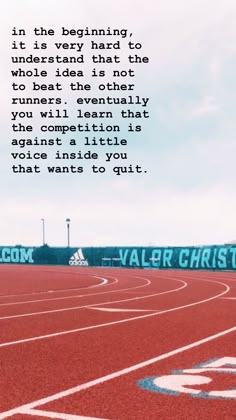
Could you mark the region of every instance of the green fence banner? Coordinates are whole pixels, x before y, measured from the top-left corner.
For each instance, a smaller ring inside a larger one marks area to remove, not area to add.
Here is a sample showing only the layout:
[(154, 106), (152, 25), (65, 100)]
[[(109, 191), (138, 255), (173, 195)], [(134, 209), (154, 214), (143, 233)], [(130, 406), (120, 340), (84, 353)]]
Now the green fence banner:
[(0, 247), (0, 263), (59, 265), (82, 266), (86, 267), (91, 266), (99, 266), (122, 267), (165, 269), (191, 269), (214, 270), (236, 270), (236, 245), (219, 245), (195, 247), (60, 247), (50, 247), (46, 245), (41, 247), (25, 247), (21, 246), (11, 247)]

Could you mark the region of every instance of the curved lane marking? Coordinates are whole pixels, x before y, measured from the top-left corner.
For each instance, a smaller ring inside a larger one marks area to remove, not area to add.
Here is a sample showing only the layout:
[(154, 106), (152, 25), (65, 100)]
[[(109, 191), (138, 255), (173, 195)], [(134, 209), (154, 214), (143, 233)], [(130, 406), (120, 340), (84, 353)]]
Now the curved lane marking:
[(184, 305), (166, 310), (160, 312), (156, 312), (135, 317), (114, 321), (102, 324), (98, 324), (80, 328), (69, 330), (38, 336), (9, 342), (1, 343), (0, 348), (23, 343), (35, 341), (49, 338), (54, 337), (66, 335), (82, 331), (86, 331), (99, 328), (120, 324), (137, 320), (146, 318), (160, 315), (166, 313), (168, 313), (194, 306), (214, 300), (224, 295), (230, 290), (229, 286), (223, 283), (219, 282), (214, 282), (223, 285), (226, 289), (222, 292), (209, 298), (196, 302), (190, 304)]
[[(55, 289), (43, 291), (33, 292), (26, 293), (10, 294), (4, 295), (0, 294), (0, 298), (4, 298), (19, 297), (37, 295), (41, 295), (49, 293), (58, 293), (82, 290), (86, 290), (92, 287), (98, 287), (103, 285), (105, 286), (106, 284), (104, 283), (109, 283), (106, 285), (112, 285), (116, 283), (117, 283), (118, 280), (114, 277), (110, 276), (106, 276), (114, 279), (115, 279), (115, 281), (111, 283), (108, 282), (108, 279), (106, 282), (102, 281), (102, 282), (95, 285), (84, 287), (75, 288), (59, 289)], [(100, 279), (104, 280), (104, 278), (88, 274), (87, 275), (89, 276)], [(0, 303), (0, 305), (4, 305), (6, 303)]]
[[(97, 304), (95, 303), (87, 305), (84, 305), (66, 308), (55, 309), (51, 310), (34, 312), (30, 313), (19, 314), (13, 315), (9, 315), (0, 317), (0, 320), (25, 317), (30, 316), (45, 315), (43, 314), (62, 312), (73, 310), (83, 309), (87, 309), (89, 308), (93, 309), (97, 309), (97, 306), (106, 305), (110, 305), (114, 303), (120, 303), (128, 301), (143, 299), (168, 293), (178, 291), (186, 287), (187, 283), (183, 281), (179, 280), (175, 280), (184, 283), (184, 286), (179, 287), (179, 288), (153, 294), (144, 296), (125, 299), (115, 301), (103, 302)], [(157, 312), (158, 311), (156, 308), (155, 310), (151, 310)]]
[[(146, 284), (125, 289), (110, 290), (105, 292), (92, 293), (83, 295), (73, 295), (62, 297), (45, 299), (41, 299), (28, 301), (14, 302), (4, 303), (0, 303), (0, 306), (8, 306), (22, 304), (42, 302), (52, 301), (59, 300), (71, 299), (79, 297), (94, 296), (100, 295), (102, 294), (115, 293), (128, 290), (128, 291), (148, 286), (151, 282), (150, 280), (140, 277), (135, 277), (137, 278), (146, 280), (147, 282)], [(108, 276), (116, 280), (115, 282), (109, 284), (112, 285), (118, 282), (118, 279), (114, 277)], [(107, 286), (106, 284), (104, 287)]]
[(0, 413), (0, 420), (4, 419), (17, 414), (25, 414), (31, 410), (38, 406), (42, 406), (51, 402), (71, 395), (76, 393), (90, 388), (97, 385), (130, 373), (150, 365), (166, 359), (175, 355), (199, 346), (208, 342), (224, 336), (225, 335), (236, 331), (236, 326), (219, 332), (212, 335), (191, 343), (184, 346), (162, 354), (155, 357), (136, 364), (120, 370), (95, 379), (91, 380), (87, 382), (65, 390), (59, 392), (49, 396), (40, 399), (9, 410), (4, 412)]

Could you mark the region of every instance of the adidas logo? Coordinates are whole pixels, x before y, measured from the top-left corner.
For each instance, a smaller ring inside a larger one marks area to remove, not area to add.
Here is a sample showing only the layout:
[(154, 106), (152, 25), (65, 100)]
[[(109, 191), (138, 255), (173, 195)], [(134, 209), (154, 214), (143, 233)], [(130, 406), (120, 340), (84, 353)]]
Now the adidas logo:
[(83, 252), (81, 248), (79, 248), (71, 257), (69, 261), (69, 265), (84, 266), (88, 266), (88, 262), (84, 257)]

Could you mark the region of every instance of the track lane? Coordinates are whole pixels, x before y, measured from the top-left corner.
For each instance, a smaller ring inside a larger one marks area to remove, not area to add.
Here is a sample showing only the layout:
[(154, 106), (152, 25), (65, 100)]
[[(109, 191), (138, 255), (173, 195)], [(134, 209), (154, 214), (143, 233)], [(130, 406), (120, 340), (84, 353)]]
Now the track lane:
[[(85, 287), (96, 284), (96, 280), (93, 278), (89, 280), (87, 276), (92, 276), (93, 273), (80, 270), (79, 271), (72, 267), (61, 267), (57, 268), (49, 266), (32, 266), (12, 265), (8, 266), (4, 265), (0, 265), (1, 279), (1, 295), (17, 294), (21, 295), (21, 294), (42, 292), (51, 288), (64, 289), (66, 284), (68, 288)], [(41, 276), (39, 276), (39, 271), (40, 269)], [(19, 282), (21, 286), (19, 291)]]
[(235, 325), (236, 316), (232, 320), (232, 314), (227, 305), (219, 300), (219, 306), (213, 302), (189, 308), (171, 314), (163, 314), (159, 316), (147, 319), (141, 319), (131, 323), (119, 324), (89, 331), (83, 331), (79, 333), (61, 337), (56, 337), (36, 342), (24, 343), (18, 346), (12, 346), (0, 349), (0, 357), (3, 362), (1, 368), (1, 378), (5, 377), (3, 390), (0, 386), (0, 406), (2, 411), (12, 408), (12, 400), (15, 406), (23, 404), (97, 378), (141, 361), (172, 350), (174, 346), (182, 346)]
[[(101, 303), (92, 304), (65, 311), (65, 309), (53, 313), (37, 314), (34, 316), (27, 316), (16, 318), (5, 318), (0, 319), (1, 328), (0, 333), (1, 340), (0, 347), (13, 342), (21, 340), (27, 340), (44, 338), (46, 336), (55, 336), (63, 334), (74, 333), (78, 332), (86, 328), (98, 328), (121, 321), (123, 322), (144, 317), (152, 316), (152, 314), (144, 315), (142, 313), (143, 309), (160, 312), (164, 311), (169, 312), (179, 310), (183, 307), (197, 304), (214, 299), (219, 295), (224, 295), (226, 291), (222, 290), (222, 286), (228, 287), (220, 283), (211, 282), (206, 284), (209, 286), (205, 289), (201, 287), (201, 298), (197, 301), (191, 297), (199, 293), (199, 288), (197, 283), (188, 281), (191, 283), (188, 289), (182, 286), (168, 291), (156, 293), (155, 297), (149, 295), (145, 296), (131, 297), (122, 302), (131, 309), (135, 307), (135, 312), (139, 309), (137, 304), (141, 305), (140, 310), (140, 314), (123, 312), (108, 312), (100, 311), (97, 315), (97, 309), (109, 309), (111, 304), (106, 301)], [(160, 309), (157, 305), (159, 298), (159, 307), (163, 302), (163, 295), (167, 301), (164, 308)], [(216, 286), (221, 288), (213, 296), (213, 290)], [(85, 310), (91, 308), (96, 310), (89, 312)], [(119, 300), (115, 300), (117, 309)], [(171, 305), (168, 303), (171, 295)], [(173, 292), (177, 290), (177, 295)], [(180, 304), (184, 301), (184, 305)], [(156, 304), (156, 308), (152, 305)]]
[[(87, 309), (94, 306), (94, 302), (96, 302), (96, 306), (112, 303), (106, 300), (99, 304), (96, 295), (96, 299), (92, 304), (84, 306), (78, 306), (77, 309), (59, 309), (59, 312), (51, 310), (43, 314), (35, 313), (35, 316), (28, 314), (23, 314), (28, 316), (18, 316), (16, 319), (14, 314), (9, 317), (1, 317), (0, 322), (1, 327), (0, 334), (1, 339), (0, 348), (2, 342), (11, 341), (28, 337), (35, 336), (36, 330), (38, 335), (52, 334), (56, 331), (58, 332), (70, 329), (87, 327), (93, 325), (119, 321), (127, 318), (127, 313), (119, 312), (115, 314), (106, 314), (102, 313), (98, 314), (94, 312), (90, 313), (84, 309)], [(169, 289), (166, 284), (164, 291), (158, 292), (154, 295), (157, 297), (160, 294), (174, 293), (186, 286), (186, 283), (174, 280), (172, 285), (169, 284)], [(135, 302), (147, 299), (146, 295), (132, 298), (129, 293), (128, 298), (125, 298), (123, 293), (117, 301), (117, 294), (112, 296), (114, 302), (122, 301), (129, 302), (135, 299)], [(156, 289), (159, 289), (158, 285), (156, 283)], [(161, 290), (163, 290), (163, 285), (161, 285)], [(46, 318), (46, 322), (41, 322)], [(175, 284), (179, 284), (178, 288)], [(140, 312), (142, 312), (142, 308), (140, 308)]]
[[(1, 341), (0, 347), (5, 342), (10, 342), (29, 338), (36, 337), (58, 333), (69, 330), (79, 330), (83, 328), (98, 324), (102, 324), (132, 318), (133, 316), (131, 311), (130, 316), (125, 312), (90, 314), (83, 310), (88, 308), (99, 309), (109, 309), (111, 304), (114, 308), (114, 303), (107, 301), (101, 303), (91, 304), (83, 306), (74, 307), (74, 309), (64, 308), (54, 312), (49, 311), (45, 313), (25, 316), (15, 318), (14, 314), (0, 320), (1, 329), (0, 333)], [(188, 289), (185, 287), (187, 283), (178, 281), (182, 285), (177, 288), (167, 290), (154, 294), (135, 297), (130, 297), (123, 299), (124, 296), (120, 299), (115, 298), (115, 308), (119, 308), (118, 303), (122, 302), (125, 307), (131, 309), (135, 307), (136, 312), (139, 308), (141, 313), (144, 309), (155, 311), (171, 311), (178, 307), (178, 302), (184, 301), (186, 305), (199, 304), (193, 297), (199, 290), (198, 284), (189, 280), (190, 284)], [(214, 298), (213, 292), (213, 288), (220, 287), (217, 293), (225, 294), (221, 289), (224, 285), (220, 283), (211, 283), (206, 283), (207, 288), (201, 287), (201, 297), (200, 302)], [(160, 308), (161, 303), (163, 307), (163, 295), (167, 301), (164, 308)], [(47, 322), (41, 322), (47, 316)], [(171, 306), (169, 302), (171, 295)], [(173, 292), (178, 292), (178, 296)]]
[[(18, 305), (22, 305), (31, 303), (57, 301), (76, 298), (77, 297), (94, 296), (118, 292), (123, 291), (130, 291), (143, 288), (151, 285), (151, 281), (143, 277), (131, 276), (119, 279), (115, 277), (107, 276), (106, 275), (106, 279), (109, 279), (107, 283), (102, 285), (102, 289), (100, 288), (93, 289), (93, 286), (83, 287), (83, 288), (60, 290), (60, 295), (58, 296), (57, 291), (51, 291), (43, 292), (41, 297), (34, 293), (30, 295), (25, 294), (24, 297), (14, 295), (10, 296), (10, 301), (6, 295), (0, 303), (0, 308), (20, 304)], [(15, 296), (18, 298), (15, 299), (11, 296)], [(39, 273), (40, 278), (42, 273)], [(122, 286), (119, 284), (122, 283)]]
[[(127, 308), (131, 309), (138, 308), (139, 305), (141, 305), (143, 309), (156, 311), (161, 311), (170, 310), (178, 305), (178, 302), (184, 301), (186, 305), (190, 305), (195, 303), (197, 301), (195, 297), (199, 295), (199, 281), (194, 280), (189, 278), (187, 282), (188, 283), (184, 282), (184, 286), (174, 291), (177, 293), (168, 293), (168, 292), (154, 296), (150, 295), (145, 298), (145, 296), (139, 297), (132, 300), (127, 300), (123, 302), (116, 302), (109, 304), (104, 304), (104, 310), (109, 308), (114, 309), (120, 309)], [(201, 293), (204, 299), (209, 299), (215, 295), (213, 294), (222, 293), (224, 297), (224, 295), (228, 292), (228, 288), (227, 284), (210, 280), (201, 280)], [(93, 306), (96, 307), (101, 308), (101, 304)]]
[(0, 317), (27, 313), (39, 311), (39, 312), (56, 309), (61, 309), (73, 306), (82, 307), (88, 305), (92, 305), (95, 303), (116, 301), (125, 299), (127, 294), (127, 299), (132, 298), (129, 293), (131, 292), (135, 294), (138, 289), (147, 290), (147, 286), (149, 291), (145, 294), (155, 294), (177, 289), (176, 285), (184, 283), (181, 280), (169, 279), (164, 282), (160, 278), (153, 286), (149, 280), (141, 277), (136, 278), (132, 277), (133, 285), (128, 288), (124, 288), (120, 287), (119, 289), (94, 292), (87, 294), (74, 294), (70, 296), (63, 296), (44, 299), (37, 299), (32, 301), (4, 303), (0, 304)]
[[(86, 331), (82, 331), (78, 334), (48, 338), (47, 340), (25, 343), (15, 346), (0, 349), (1, 370), (0, 375), (0, 410), (12, 408), (12, 402), (22, 404), (60, 391), (111, 372), (134, 362), (139, 363), (145, 355), (152, 357), (160, 352), (171, 350), (176, 343), (186, 345), (186, 339), (202, 338), (202, 334), (216, 332), (217, 328), (225, 328), (236, 322), (231, 303), (225, 302), (222, 298), (197, 306), (148, 318), (142, 318), (132, 322), (107, 326), (103, 328)], [(89, 321), (93, 310), (84, 310), (85, 316)], [(100, 315), (103, 320), (112, 314), (96, 314), (96, 322)], [(148, 278), (152, 277), (152, 272), (147, 274)], [(196, 281), (198, 276), (193, 275)], [(179, 275), (182, 279), (187, 277)]]
[[(44, 285), (45, 289), (40, 291), (35, 292), (23, 293), (16, 293), (0, 294), (0, 306), (11, 304), (28, 302), (37, 301), (41, 301), (54, 298), (60, 298), (61, 294), (64, 297), (69, 297), (75, 295), (79, 293), (91, 293), (93, 288), (102, 288), (102, 289), (106, 286), (112, 286), (119, 281), (117, 279), (112, 277), (108, 278), (91, 275), (92, 276), (87, 275), (86, 280), (82, 281), (80, 277), (78, 281), (77, 287), (72, 286), (65, 288), (65, 283), (63, 287), (57, 289), (58, 283), (57, 285), (58, 276), (54, 281), (53, 279), (53, 284), (48, 285)], [(38, 276), (40, 280), (43, 273), (40, 272)], [(65, 278), (61, 281), (65, 282)]]
[[(191, 340), (201, 339), (203, 335), (209, 335), (223, 329), (231, 327), (236, 321), (236, 315), (232, 319), (232, 310), (222, 300), (218, 299), (213, 301), (167, 313), (145, 318), (139, 318), (134, 321), (119, 324), (115, 324), (67, 335), (53, 337), (42, 340), (23, 343), (19, 345), (0, 348), (0, 355), (2, 362), (0, 379), (4, 378), (4, 387), (0, 384), (0, 406), (2, 411), (12, 407), (12, 403), (19, 405), (71, 387), (125, 367), (130, 364), (138, 363), (145, 357), (152, 357), (163, 352), (171, 351), (174, 345), (184, 345)], [(88, 319), (92, 311), (87, 309)]]
[[(236, 409), (235, 400), (223, 400), (204, 398), (195, 398), (188, 394), (173, 395), (156, 392), (156, 388), (148, 389), (154, 378), (169, 375), (179, 369), (188, 369), (214, 358), (229, 357), (235, 357), (233, 342), (235, 338), (235, 331), (217, 338), (212, 341), (203, 342), (197, 346), (169, 356), (162, 358), (158, 361), (151, 359), (150, 363), (141, 367), (141, 362), (134, 371), (125, 373), (100, 383), (98, 378), (97, 383), (70, 395), (52, 401), (42, 405), (36, 405), (39, 410), (52, 411), (112, 419), (133, 419), (142, 420), (146, 418), (151, 420), (182, 419), (184, 414), (184, 418), (190, 418), (191, 420), (208, 419), (220, 420), (225, 419), (236, 419)], [(190, 387), (207, 393), (216, 390), (234, 389), (236, 385), (236, 375), (224, 373), (206, 371), (200, 374), (212, 378), (208, 384), (194, 385)], [(175, 385), (173, 381), (170, 376), (170, 384)]]

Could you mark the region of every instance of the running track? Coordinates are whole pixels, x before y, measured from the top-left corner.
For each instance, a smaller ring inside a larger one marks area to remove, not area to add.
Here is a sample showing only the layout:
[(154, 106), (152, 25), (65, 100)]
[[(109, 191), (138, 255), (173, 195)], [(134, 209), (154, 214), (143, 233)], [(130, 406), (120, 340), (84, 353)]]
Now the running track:
[(212, 272), (113, 269), (97, 268), (17, 266), (2, 265), (0, 269), (0, 420), (5, 418), (17, 420), (38, 419), (57, 419), (72, 420), (76, 419), (149, 420), (203, 420), (207, 419), (222, 420), (236, 420), (236, 273)]

